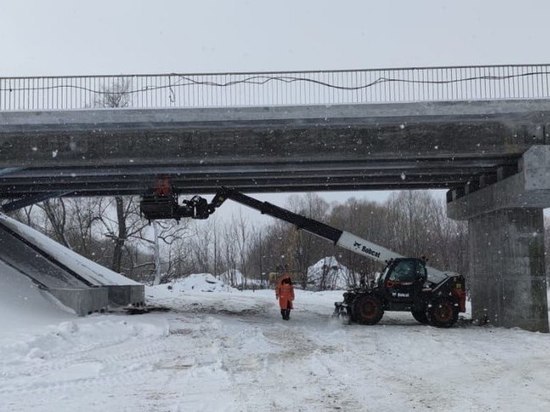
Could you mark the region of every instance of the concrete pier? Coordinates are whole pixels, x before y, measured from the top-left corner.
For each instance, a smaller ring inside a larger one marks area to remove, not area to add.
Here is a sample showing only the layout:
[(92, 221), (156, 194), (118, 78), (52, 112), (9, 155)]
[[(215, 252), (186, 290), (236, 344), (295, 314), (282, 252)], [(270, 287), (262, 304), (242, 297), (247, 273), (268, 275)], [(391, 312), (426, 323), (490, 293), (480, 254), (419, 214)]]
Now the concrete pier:
[(484, 214), (469, 220), (470, 292), (472, 302), (472, 317), (482, 323), (487, 322), (494, 325), (509, 327), (519, 327), (527, 330), (548, 332), (548, 325), (544, 247), (543, 215), (541, 209), (506, 209)]
[(448, 207), (448, 217), (459, 220), (468, 220), (469, 236), (469, 290), (472, 303), (472, 317), (479, 322), (508, 327), (519, 327), (526, 330), (544, 332), (549, 332), (548, 317), (547, 286), (545, 269), (543, 208), (550, 206), (550, 146), (534, 146), (525, 153), (519, 165), (520, 172), (471, 193), (461, 196), (456, 193), (450, 193)]

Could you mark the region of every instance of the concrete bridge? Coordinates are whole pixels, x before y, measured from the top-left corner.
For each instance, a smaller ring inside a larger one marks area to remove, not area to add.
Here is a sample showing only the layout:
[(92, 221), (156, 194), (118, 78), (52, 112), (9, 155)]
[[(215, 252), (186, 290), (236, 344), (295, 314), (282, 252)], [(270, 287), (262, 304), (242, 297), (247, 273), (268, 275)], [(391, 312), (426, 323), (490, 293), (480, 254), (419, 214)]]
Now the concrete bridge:
[(7, 210), (54, 196), (85, 196), (145, 193), (159, 175), (170, 176), (181, 194), (209, 194), (224, 184), (248, 192), (448, 188), (448, 216), (469, 221), (471, 294), (474, 317), (497, 325), (516, 326), (531, 330), (548, 331), (542, 209), (550, 206), (550, 73), (546, 65), (396, 69), (328, 72), (253, 73), (11, 79), (0, 79), (0, 198), (10, 199)]

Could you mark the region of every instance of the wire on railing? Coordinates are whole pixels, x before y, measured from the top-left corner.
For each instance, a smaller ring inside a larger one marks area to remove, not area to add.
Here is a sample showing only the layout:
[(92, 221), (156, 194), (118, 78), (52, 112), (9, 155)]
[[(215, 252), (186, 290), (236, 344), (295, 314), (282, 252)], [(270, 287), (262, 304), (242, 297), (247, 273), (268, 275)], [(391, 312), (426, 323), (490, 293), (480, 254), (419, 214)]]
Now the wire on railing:
[(381, 103), (440, 101), (512, 99), (545, 99), (550, 97), (549, 85), (550, 65), (511, 65), (507, 66), (486, 66), (324, 71), (243, 73), (140, 75), (37, 77), (22, 77), (0, 78), (0, 110), (57, 110), (103, 108), (174, 108), (301, 105)]

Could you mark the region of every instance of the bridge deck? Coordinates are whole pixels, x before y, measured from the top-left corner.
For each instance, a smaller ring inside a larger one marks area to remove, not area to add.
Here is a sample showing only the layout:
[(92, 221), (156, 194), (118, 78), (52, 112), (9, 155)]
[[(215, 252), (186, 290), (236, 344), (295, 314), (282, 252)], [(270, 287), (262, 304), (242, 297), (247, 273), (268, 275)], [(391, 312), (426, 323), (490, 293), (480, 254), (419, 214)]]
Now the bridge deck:
[(233, 186), (245, 192), (428, 188), (453, 188), (482, 176), (495, 177), (499, 169), (517, 170), (517, 159), (533, 144), (549, 144), (550, 100), (507, 100), (503, 101), (443, 102), (240, 108), (166, 109), (113, 109), (36, 112), (0, 112), (0, 199), (55, 192), (78, 196), (140, 194), (152, 186), (159, 175), (169, 175), (182, 194), (213, 193), (221, 185)]

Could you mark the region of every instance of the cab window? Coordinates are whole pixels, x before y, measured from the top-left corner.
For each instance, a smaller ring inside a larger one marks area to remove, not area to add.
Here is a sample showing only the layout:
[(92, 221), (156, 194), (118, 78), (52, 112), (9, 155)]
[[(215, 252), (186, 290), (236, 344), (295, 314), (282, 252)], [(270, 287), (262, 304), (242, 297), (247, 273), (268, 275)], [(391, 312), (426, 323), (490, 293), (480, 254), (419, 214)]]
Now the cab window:
[(389, 280), (393, 281), (406, 282), (414, 282), (417, 278), (415, 260), (404, 260), (398, 262), (394, 267), (392, 272), (389, 277)]

